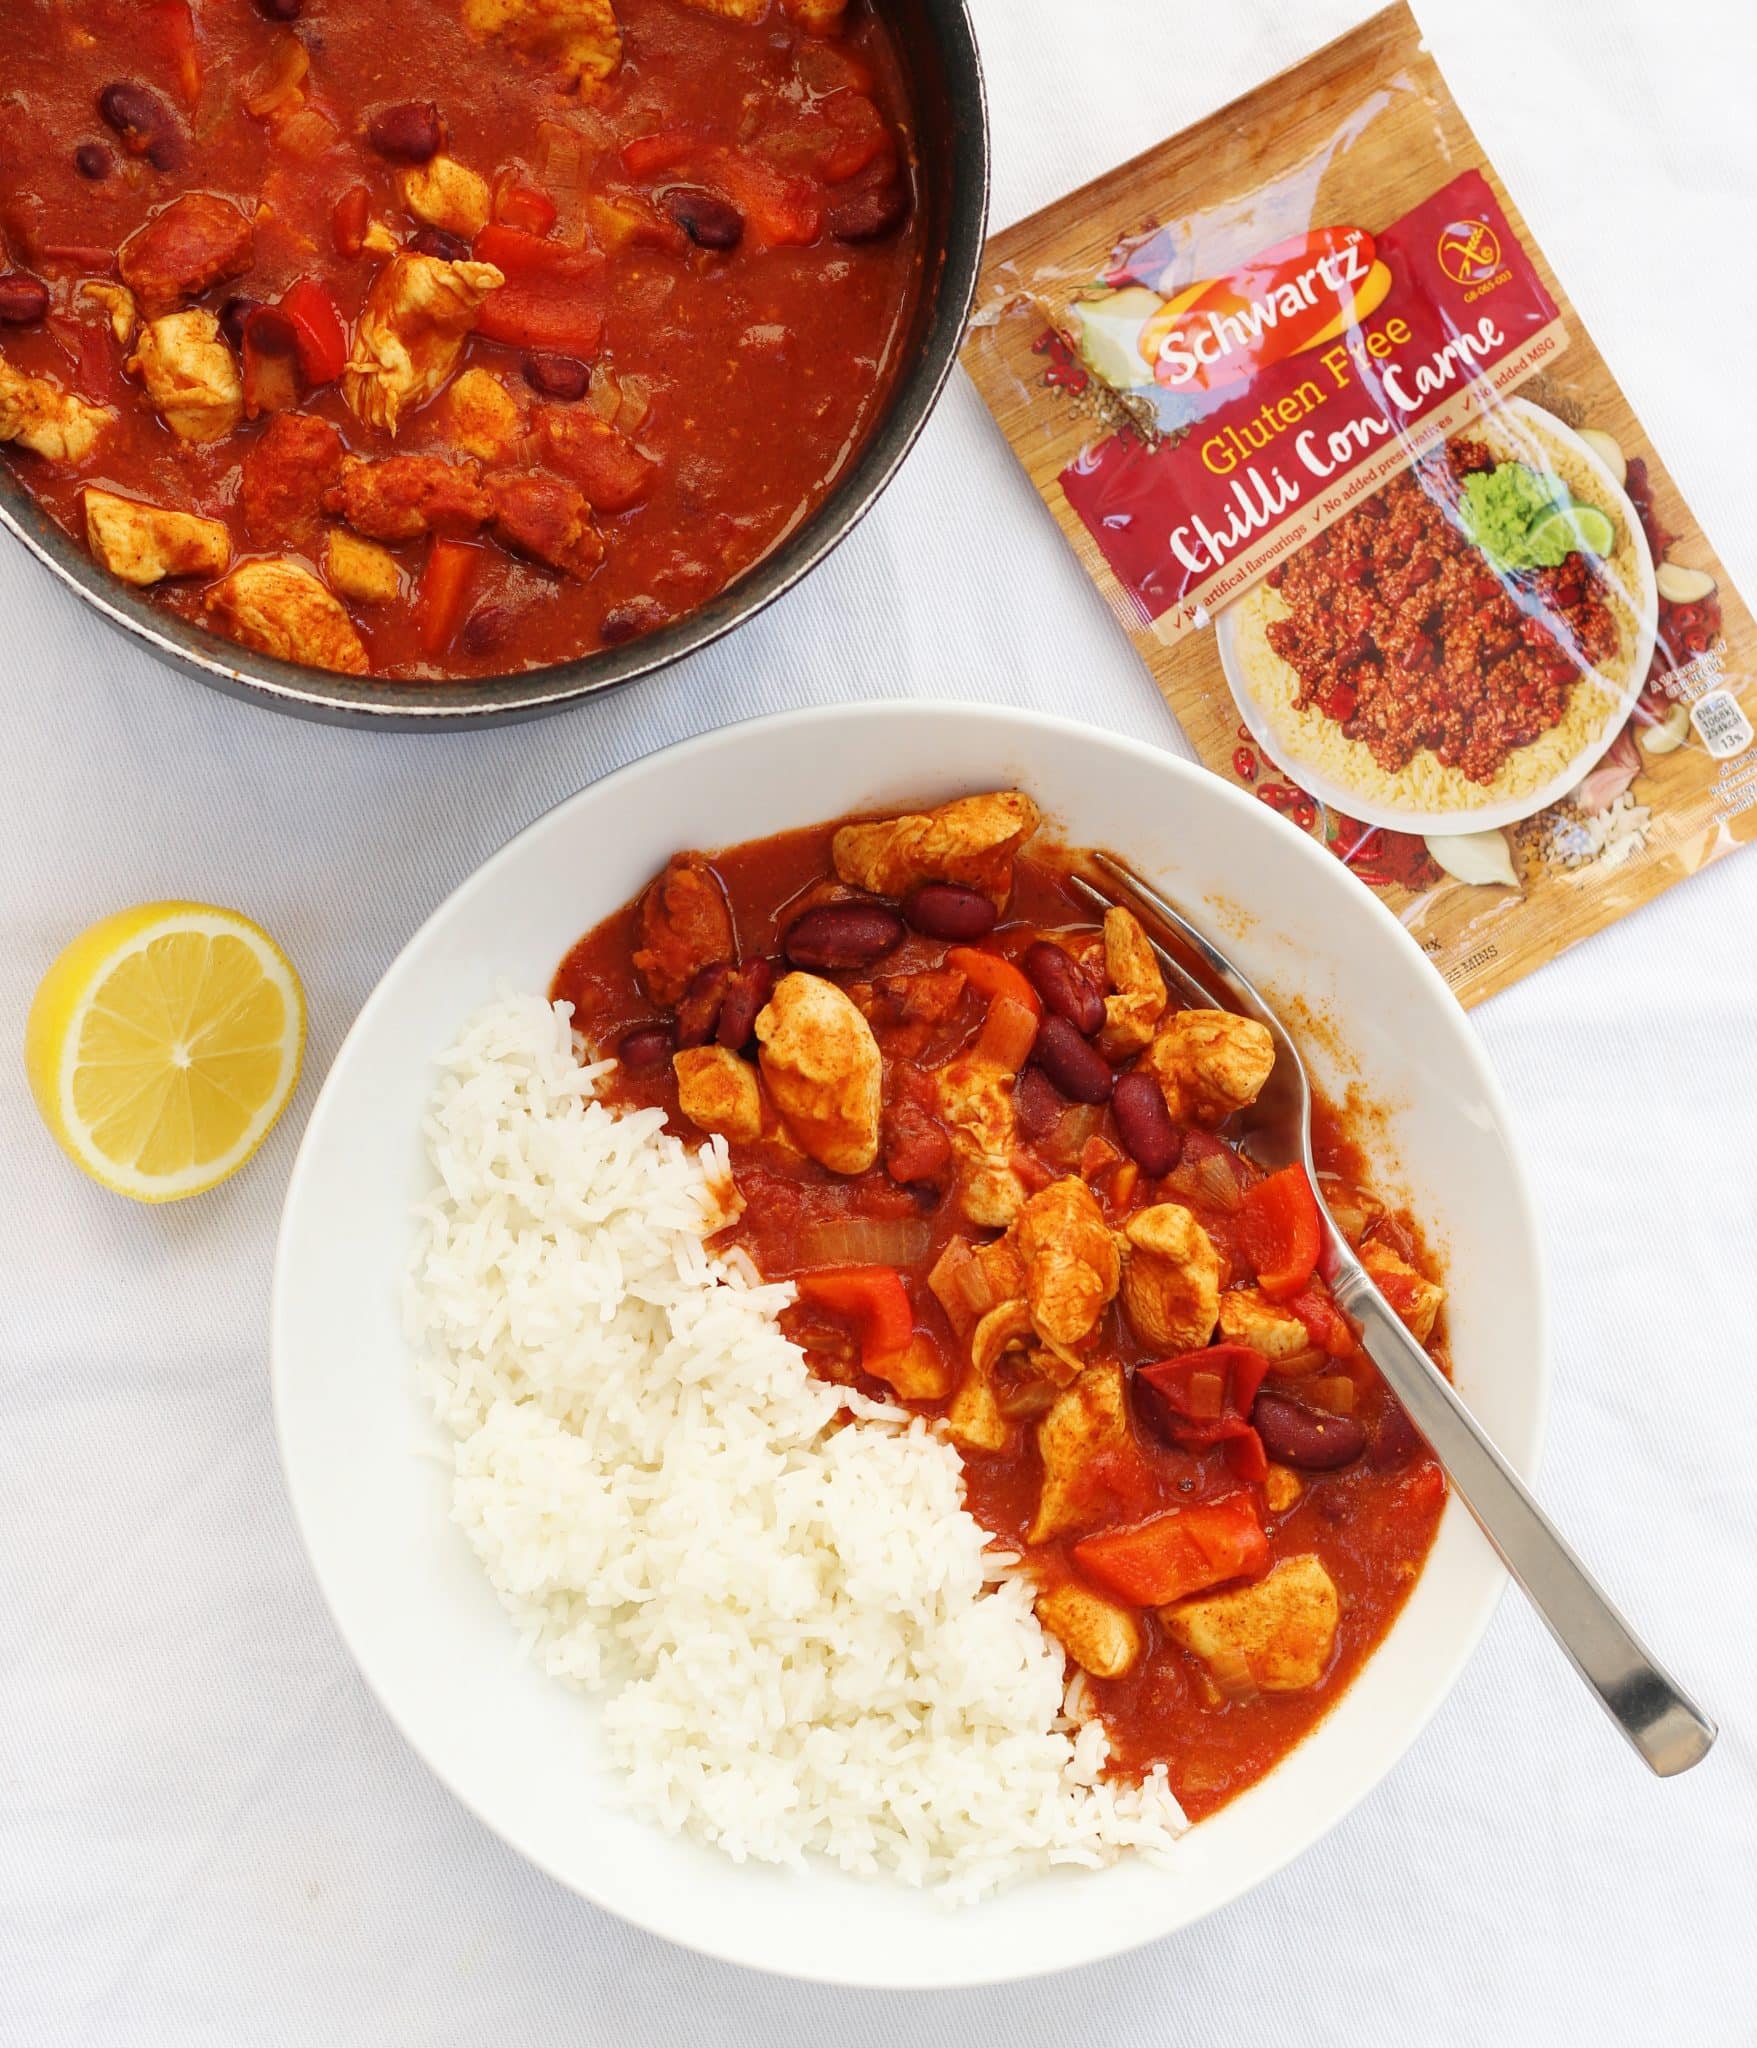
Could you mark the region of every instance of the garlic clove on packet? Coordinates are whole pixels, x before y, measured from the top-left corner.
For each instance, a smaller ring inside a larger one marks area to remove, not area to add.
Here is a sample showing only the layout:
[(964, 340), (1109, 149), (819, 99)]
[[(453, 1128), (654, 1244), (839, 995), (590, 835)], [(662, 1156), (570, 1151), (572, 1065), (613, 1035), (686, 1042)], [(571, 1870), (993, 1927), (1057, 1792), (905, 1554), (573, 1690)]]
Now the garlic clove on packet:
[(1520, 888), (1519, 878), (1513, 864), (1510, 847), (1504, 831), (1485, 830), (1473, 833), (1453, 835), (1427, 835), (1425, 843), (1431, 856), (1446, 873), (1466, 884)]

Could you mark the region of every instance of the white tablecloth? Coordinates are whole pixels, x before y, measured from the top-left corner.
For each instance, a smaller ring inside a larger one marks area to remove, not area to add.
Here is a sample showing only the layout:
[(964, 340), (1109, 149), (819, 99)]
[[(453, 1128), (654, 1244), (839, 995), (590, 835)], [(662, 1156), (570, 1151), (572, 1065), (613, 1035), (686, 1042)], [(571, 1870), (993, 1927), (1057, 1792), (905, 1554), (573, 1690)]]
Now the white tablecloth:
[[(120, 2044), (832, 2043), (1485, 2042), (1757, 2042), (1752, 1247), (1757, 1214), (1756, 853), (1724, 864), (1556, 963), (1479, 1013), (1536, 1179), (1557, 1306), (1557, 1386), (1542, 1490), (1565, 1525), (1724, 1722), (1718, 1750), (1671, 1785), (1648, 1780), (1512, 1596), (1452, 1699), (1392, 1779), (1322, 1845), (1249, 1900), (1131, 1959), (1015, 1991), (901, 1998), (800, 1988), (703, 1962), (613, 1921), (530, 1870), (455, 1805), (389, 1727), (336, 1640), (298, 1549), (277, 1466), (264, 1359), (271, 1243), (284, 1177), (327, 1062), (362, 999), (417, 921), (517, 827), (602, 772), (678, 736), (777, 706), (874, 695), (959, 695), (1055, 709), (1184, 750), (1150, 684), (961, 377), (875, 515), (801, 591), (688, 668), (547, 723), (444, 741), (374, 737), (288, 723), (216, 697), (128, 650), (11, 546), (0, 552), (0, 920), (0, 1138), (7, 1216), (0, 1242), (0, 2042)], [(1747, 594), (1757, 598), (1752, 381), (1757, 50), (1750, 0), (1533, 5), (1523, 0), (1429, 0), (1423, 14), (1460, 99)], [(300, 1098), (249, 1171), (197, 1203), (139, 1210), (84, 1184), (37, 1127), (16, 1054), (31, 988), (65, 938), (102, 911), (161, 895), (241, 905), (281, 937), (306, 978), (312, 1037)], [(1351, 23), (1358, 2), (977, 0), (994, 106), (997, 225), (1160, 138)]]

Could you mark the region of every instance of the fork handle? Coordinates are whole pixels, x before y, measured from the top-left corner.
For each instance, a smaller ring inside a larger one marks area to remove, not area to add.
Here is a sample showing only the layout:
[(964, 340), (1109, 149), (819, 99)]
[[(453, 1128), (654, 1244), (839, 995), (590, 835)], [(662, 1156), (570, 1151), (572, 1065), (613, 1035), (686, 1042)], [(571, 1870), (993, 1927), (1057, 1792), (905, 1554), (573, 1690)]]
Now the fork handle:
[(1480, 1527), (1614, 1722), (1657, 1776), (1670, 1777), (1698, 1763), (1714, 1742), (1718, 1729), (1652, 1656), (1483, 1431), (1449, 1381), (1399, 1320), (1352, 1254), (1337, 1244), (1330, 1287), (1339, 1305), (1362, 1329), (1364, 1347), (1450, 1477)]

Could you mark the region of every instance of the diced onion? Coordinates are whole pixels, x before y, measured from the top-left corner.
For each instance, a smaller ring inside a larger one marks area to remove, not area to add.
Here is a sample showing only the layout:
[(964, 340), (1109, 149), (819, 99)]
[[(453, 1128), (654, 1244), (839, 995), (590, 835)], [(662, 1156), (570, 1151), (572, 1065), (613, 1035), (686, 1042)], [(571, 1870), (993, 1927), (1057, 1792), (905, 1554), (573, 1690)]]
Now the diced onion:
[(1335, 1414), (1350, 1415), (1354, 1411), (1357, 1391), (1354, 1379), (1346, 1374), (1315, 1376), (1305, 1382), (1300, 1391), (1303, 1398), (1313, 1405)]
[(1197, 1161), (1180, 1164), (1166, 1180), (1167, 1187), (1187, 1199), (1199, 1201), (1227, 1212), (1235, 1211), (1243, 1200), (1240, 1182), (1229, 1153), (1208, 1154)]
[(1039, 1148), (1045, 1158), (1054, 1164), (1072, 1167), (1077, 1164), (1088, 1140), (1101, 1132), (1105, 1113), (1104, 1104), (1083, 1104), (1073, 1106), (1064, 1111)]
[(907, 1268), (917, 1264), (932, 1247), (932, 1226), (921, 1218), (875, 1218), (847, 1217), (807, 1225), (800, 1230), (792, 1247), (797, 1265), (802, 1269), (826, 1266), (880, 1266)]
[(1216, 1689), (1227, 1700), (1237, 1704), (1248, 1704), (1260, 1697), (1260, 1690), (1252, 1674), (1249, 1663), (1243, 1652), (1228, 1646), (1222, 1646), (1204, 1653)]
[(251, 75), (245, 86), (244, 105), (250, 115), (261, 118), (279, 109), (296, 95), (302, 96), (302, 87), (309, 70), (310, 59), (305, 44), (289, 31), (279, 39), (269, 57)]

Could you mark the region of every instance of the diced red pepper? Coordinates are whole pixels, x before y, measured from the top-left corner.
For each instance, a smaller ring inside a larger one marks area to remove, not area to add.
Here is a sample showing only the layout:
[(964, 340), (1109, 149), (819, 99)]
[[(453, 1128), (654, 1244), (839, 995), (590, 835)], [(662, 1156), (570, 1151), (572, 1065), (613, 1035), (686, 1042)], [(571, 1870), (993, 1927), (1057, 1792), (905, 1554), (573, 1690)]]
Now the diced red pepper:
[(179, 95), (186, 107), (193, 109), (199, 104), (202, 82), (202, 69), (194, 22), (188, 0), (156, 0), (141, 13), (141, 25), (147, 40), (159, 42), (175, 67)]
[(1352, 1327), (1335, 1303), (1323, 1281), (1315, 1276), (1298, 1291), (1284, 1299), (1283, 1305), (1303, 1322), (1312, 1343), (1334, 1357), (1348, 1356), (1358, 1347), (1358, 1340)]
[(973, 1048), (979, 1058), (1004, 1072), (1016, 1075), (1022, 1070), (1036, 1042), (1039, 1020), (1037, 1014), (1008, 994), (1002, 994), (991, 1001), (987, 1016)]
[(1269, 1547), (1250, 1497), (1241, 1494), (1169, 1510), (1133, 1527), (1084, 1538), (1073, 1545), (1072, 1556), (1081, 1573), (1105, 1591), (1130, 1604), (1141, 1607), (1166, 1605), (1232, 1579), (1261, 1573), (1269, 1563)]
[(1003, 996), (1029, 1009), (1034, 1017), (1041, 1017), (1042, 1005), (1037, 992), (1021, 970), (1001, 955), (974, 946), (953, 946), (946, 954), (946, 964), (963, 972), (972, 988), (992, 1002)]
[(367, 230), (370, 223), (370, 192), (364, 184), (355, 184), (341, 195), (332, 211), (332, 234), (338, 250), (343, 256), (356, 257), (363, 252)]
[(646, 177), (682, 167), (691, 156), (704, 148), (703, 139), (693, 130), (679, 127), (654, 132), (624, 144), (620, 153), (624, 167), (633, 177)]
[(462, 620), (480, 549), (461, 541), (437, 538), (432, 541), (418, 591), (416, 606), (419, 645), (423, 654), (434, 660), (445, 654)]
[(797, 1276), (795, 1284), (801, 1299), (826, 1309), (853, 1324), (860, 1335), (863, 1361), (892, 1358), (908, 1350), (914, 1335), (913, 1309), (902, 1274), (893, 1267), (874, 1266), (841, 1268)]
[(1299, 1293), (1314, 1276), (1321, 1249), (1321, 1225), (1316, 1199), (1302, 1165), (1295, 1164), (1269, 1175), (1247, 1190), (1237, 1216), (1240, 1248), (1255, 1271), (1262, 1291), (1273, 1299), (1286, 1300)]
[(559, 216), (557, 206), (548, 193), (515, 177), (507, 176), (497, 181), (493, 195), (493, 218), (498, 223), (540, 237), (549, 236)]
[(1268, 1366), (1265, 1356), (1245, 1344), (1221, 1343), (1141, 1367), (1134, 1378), (1151, 1391), (1151, 1418), (1170, 1440), (1186, 1450), (1201, 1450), (1245, 1435), (1250, 1430), (1249, 1415)]
[(347, 335), (329, 292), (315, 280), (305, 278), (292, 285), (279, 301), (278, 310), (293, 326), (297, 335), (300, 368), (308, 384), (318, 386), (339, 381), (348, 361)]
[(1227, 1440), (1222, 1451), (1229, 1469), (1235, 1477), (1247, 1483), (1261, 1483), (1267, 1476), (1269, 1462), (1258, 1431), (1253, 1427), (1247, 1427), (1237, 1435)]
[(823, 102), (823, 111), (837, 132), (819, 153), (816, 167), (819, 177), (828, 185), (848, 182), (888, 155), (894, 166), (895, 147), (888, 127), (872, 100), (862, 93), (838, 93)]
[(601, 252), (593, 249), (574, 249), (501, 223), (489, 223), (475, 238), (473, 254), (502, 271), (507, 283), (489, 295), (477, 315), (477, 331), (488, 338), (515, 346), (573, 355), (588, 360), (595, 357), (602, 337), (607, 263)]

